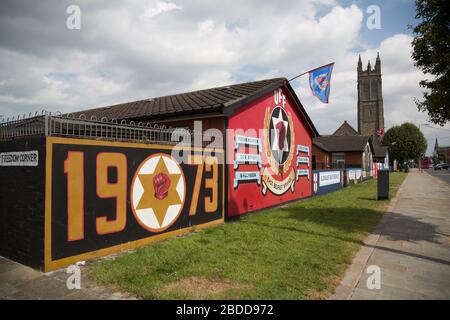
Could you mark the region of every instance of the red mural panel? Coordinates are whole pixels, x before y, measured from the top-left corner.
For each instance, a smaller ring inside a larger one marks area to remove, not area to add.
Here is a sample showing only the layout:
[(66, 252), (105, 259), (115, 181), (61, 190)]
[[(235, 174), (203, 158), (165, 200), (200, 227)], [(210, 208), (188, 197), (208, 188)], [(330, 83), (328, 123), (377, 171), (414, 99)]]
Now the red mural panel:
[(276, 205), (293, 200), (311, 196), (312, 133), (309, 129), (307, 122), (286, 88), (282, 87), (239, 109), (228, 121), (228, 143), (227, 147), (228, 175), (228, 216), (236, 216), (252, 211)]

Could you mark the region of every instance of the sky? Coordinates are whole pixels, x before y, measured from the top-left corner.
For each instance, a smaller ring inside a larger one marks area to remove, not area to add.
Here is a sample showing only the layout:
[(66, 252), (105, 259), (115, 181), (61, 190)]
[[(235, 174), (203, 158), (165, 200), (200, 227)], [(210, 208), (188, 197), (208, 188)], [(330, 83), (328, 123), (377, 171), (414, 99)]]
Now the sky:
[[(308, 70), (335, 61), (331, 84), (330, 104), (323, 104), (310, 93), (306, 76), (291, 83), (305, 108), (321, 134), (331, 134), (345, 120), (355, 127), (357, 114), (356, 65), (360, 53), (365, 67), (369, 59), (373, 65), (378, 51), (381, 57), (385, 122), (386, 128), (408, 121), (420, 126), (428, 141), (428, 153), (431, 153), (436, 137), (441, 145), (450, 145), (450, 123), (442, 128), (436, 125), (426, 126), (427, 114), (418, 112), (413, 99), (422, 97), (419, 81), (428, 77), (415, 67), (411, 57), (411, 45), (412, 35), (408, 25), (415, 25), (415, 6), (412, 0), (381, 1), (351, 0), (308, 0), (282, 1), (250, 0), (244, 1), (182, 0), (130, 0), (126, 1), (112, 0), (45, 0), (37, 1), (15, 0), (1, 0), (0, 5), (0, 115), (4, 118), (45, 110), (62, 113), (223, 85), (282, 76), (289, 78)], [(67, 28), (67, 20), (73, 21), (67, 10), (73, 4), (80, 8), (80, 29)], [(374, 15), (371, 5), (376, 5), (379, 10), (379, 28), (371, 29)]]

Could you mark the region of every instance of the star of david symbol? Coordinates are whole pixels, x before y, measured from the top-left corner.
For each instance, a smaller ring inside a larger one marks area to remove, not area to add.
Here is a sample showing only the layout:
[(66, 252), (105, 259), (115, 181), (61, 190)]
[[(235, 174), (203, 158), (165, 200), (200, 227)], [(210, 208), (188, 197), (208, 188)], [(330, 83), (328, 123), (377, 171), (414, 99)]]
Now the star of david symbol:
[(185, 182), (183, 173), (177, 162), (169, 156), (159, 154), (147, 158), (139, 167), (133, 179), (131, 199), (133, 212), (141, 226), (151, 231), (156, 232), (163, 231), (172, 225), (177, 219), (184, 205), (185, 189)]
[(279, 164), (283, 164), (285, 162), (290, 150), (290, 133), (289, 122), (286, 114), (284, 110), (278, 107), (273, 110), (271, 117), (270, 134), (270, 143), (271, 149), (275, 159)]

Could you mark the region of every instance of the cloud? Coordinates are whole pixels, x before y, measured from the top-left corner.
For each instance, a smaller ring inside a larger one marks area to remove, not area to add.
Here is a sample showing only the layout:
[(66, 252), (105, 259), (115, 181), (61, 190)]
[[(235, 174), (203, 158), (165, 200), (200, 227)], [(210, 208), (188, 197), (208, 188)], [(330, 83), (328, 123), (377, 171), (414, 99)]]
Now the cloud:
[[(427, 122), (427, 115), (417, 110), (413, 98), (422, 98), (422, 91), (418, 84), (421, 80), (429, 77), (415, 68), (411, 56), (412, 49), (411, 45), (412, 37), (405, 34), (397, 34), (382, 41), (378, 47), (365, 50), (360, 52), (365, 70), (369, 59), (373, 67), (378, 51), (381, 57), (382, 83), (385, 123), (386, 129), (407, 121), (419, 126), (427, 139), (428, 145), (427, 153), (431, 154), (436, 137), (442, 140), (442, 144), (450, 144), (449, 134), (450, 124), (438, 129), (434, 129), (423, 125)], [(321, 133), (332, 133), (346, 119), (357, 130), (357, 89), (356, 85), (357, 77), (356, 69), (357, 65), (358, 53), (347, 52), (346, 56), (337, 61), (332, 81), (330, 105), (323, 105), (310, 95), (306, 77), (300, 81), (297, 92), (311, 117)]]
[(182, 8), (174, 3), (170, 2), (158, 1), (155, 6), (147, 6), (144, 11), (144, 17), (148, 18), (152, 18), (162, 13), (171, 11), (176, 10), (181, 10)]
[[(364, 22), (364, 10), (356, 5), (342, 6), (333, 0), (264, 1), (254, 0), (230, 4), (224, 1), (193, 0), (189, 1), (100, 0), (95, 2), (86, 0), (77, 1), (82, 11), (82, 30), (69, 30), (65, 27), (66, 9), (72, 0), (30, 2), (20, 0), (4, 1), (0, 3), (0, 115), (9, 116), (43, 109), (66, 112), (180, 92), (264, 78), (281, 76), (292, 77), (311, 68), (334, 61), (335, 67), (332, 79), (331, 100), (329, 105), (322, 105), (309, 91), (306, 77), (292, 83), (299, 97), (321, 133), (331, 133), (345, 119), (356, 127), (356, 76), (357, 48), (366, 47), (362, 53), (363, 61), (375, 59), (377, 50), (381, 53), (382, 64), (385, 116), (387, 127), (407, 120), (418, 124), (426, 121), (426, 114), (418, 113), (412, 98), (421, 96), (418, 81), (424, 77), (413, 65), (410, 55), (410, 36), (401, 34), (388, 37), (376, 49), (361, 45), (360, 37)], [(431, 140), (433, 131), (426, 135)]]

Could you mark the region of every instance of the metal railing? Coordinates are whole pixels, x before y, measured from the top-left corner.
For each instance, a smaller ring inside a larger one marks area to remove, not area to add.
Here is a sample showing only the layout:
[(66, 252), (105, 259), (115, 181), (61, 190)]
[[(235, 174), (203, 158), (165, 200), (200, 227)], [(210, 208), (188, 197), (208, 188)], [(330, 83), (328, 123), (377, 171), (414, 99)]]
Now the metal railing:
[(43, 123), (44, 116), (37, 116), (24, 119), (15, 119), (7, 121), (0, 123), (0, 140), (11, 140), (18, 137), (33, 136), (40, 135), (45, 133), (45, 128)]
[[(73, 137), (99, 140), (133, 142), (172, 145), (178, 144), (180, 140), (191, 143), (197, 135), (202, 135), (202, 133), (196, 133), (192, 132), (186, 128), (174, 128), (152, 123), (118, 121), (115, 119), (109, 120), (105, 118), (98, 120), (94, 117), (88, 120), (83, 114), (76, 118), (72, 114), (64, 115), (54, 115), (43, 113), (44, 114), (14, 119), (8, 119), (0, 124), (0, 141), (5, 141), (14, 139), (41, 135), (48, 136)], [(209, 144), (206, 140), (202, 145)]]

